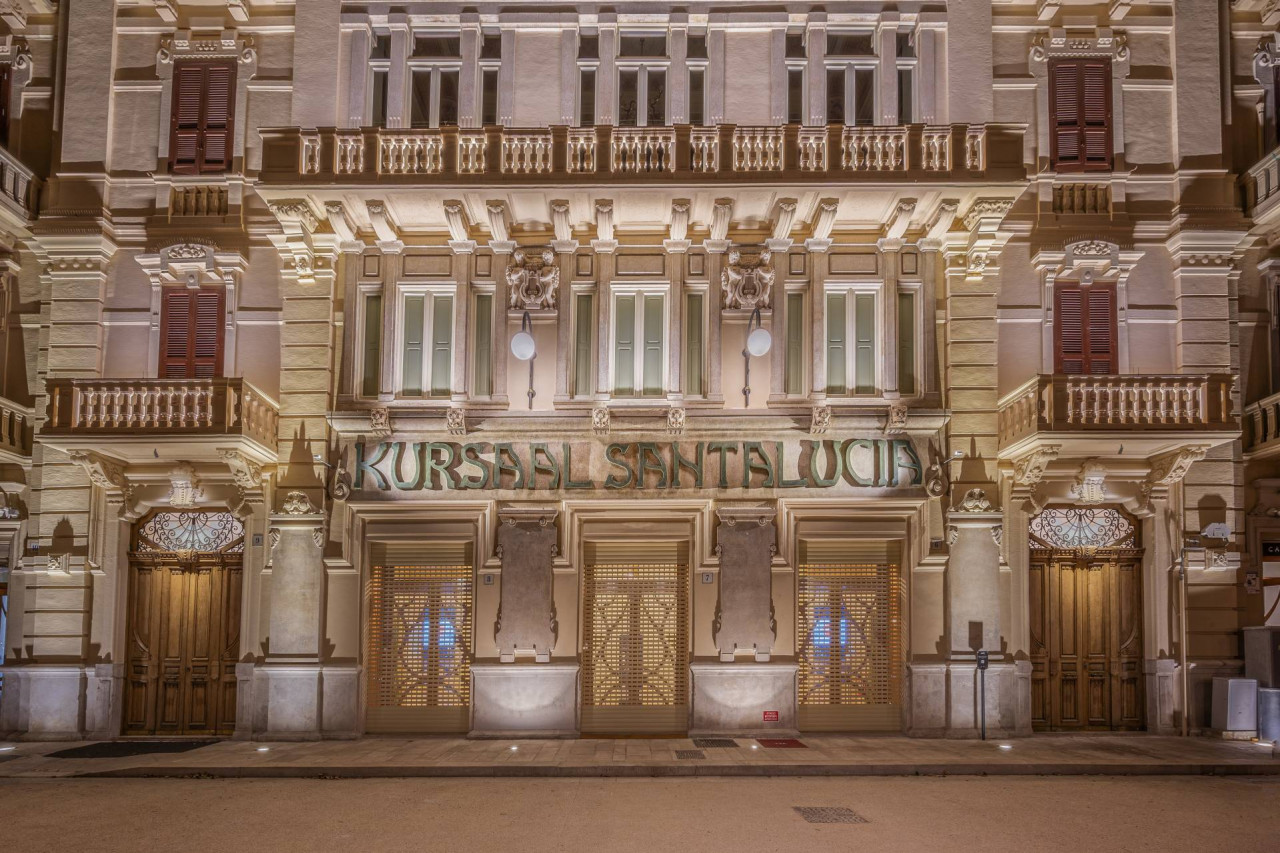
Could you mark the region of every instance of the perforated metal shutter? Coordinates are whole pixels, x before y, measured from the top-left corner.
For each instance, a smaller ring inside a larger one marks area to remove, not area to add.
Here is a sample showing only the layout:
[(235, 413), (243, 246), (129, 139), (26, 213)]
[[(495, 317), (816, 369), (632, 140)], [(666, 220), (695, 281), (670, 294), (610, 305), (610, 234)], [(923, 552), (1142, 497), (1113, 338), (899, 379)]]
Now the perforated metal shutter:
[(689, 628), (688, 623), (689, 584), (687, 550), (683, 542), (587, 543), (584, 577), (584, 627), (581, 729), (586, 733), (666, 733), (686, 731), (688, 723)]
[(904, 595), (896, 541), (824, 540), (802, 541), (797, 588), (798, 711), (800, 729), (812, 731), (893, 731), (901, 728), (901, 696), (904, 659), (902, 614)]
[(372, 547), (369, 579), (368, 692), (366, 730), (371, 733), (428, 733), (465, 732), (469, 728), (473, 609), (473, 573), (470, 543), (394, 543), (375, 543)]

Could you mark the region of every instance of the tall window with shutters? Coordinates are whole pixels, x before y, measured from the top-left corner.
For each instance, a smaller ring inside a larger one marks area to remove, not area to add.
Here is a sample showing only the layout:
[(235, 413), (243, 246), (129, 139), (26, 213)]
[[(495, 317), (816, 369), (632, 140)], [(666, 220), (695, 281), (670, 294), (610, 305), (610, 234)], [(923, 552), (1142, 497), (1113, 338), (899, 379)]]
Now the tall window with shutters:
[(1112, 72), (1110, 60), (1091, 58), (1057, 60), (1051, 64), (1049, 75), (1052, 137), (1050, 154), (1053, 167), (1060, 171), (1109, 171), (1112, 167), (1112, 109), (1111, 88)]
[(1114, 284), (1097, 282), (1090, 284), (1062, 283), (1055, 286), (1055, 372), (1065, 374), (1114, 374), (1118, 372), (1116, 316), (1116, 297)]
[(174, 68), (170, 152), (170, 170), (175, 174), (197, 175), (224, 172), (231, 168), (233, 152), (232, 142), (235, 82), (235, 64), (227, 61), (181, 61)]
[(172, 288), (164, 291), (162, 300), (160, 378), (185, 379), (219, 377), (223, 375), (223, 333), (225, 310), (225, 291), (217, 288)]

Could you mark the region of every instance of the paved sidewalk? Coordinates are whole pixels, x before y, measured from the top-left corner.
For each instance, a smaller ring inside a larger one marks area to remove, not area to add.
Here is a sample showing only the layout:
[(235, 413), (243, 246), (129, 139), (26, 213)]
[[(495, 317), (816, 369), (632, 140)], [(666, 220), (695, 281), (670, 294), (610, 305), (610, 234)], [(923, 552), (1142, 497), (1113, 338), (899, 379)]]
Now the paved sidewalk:
[(733, 746), (698, 747), (689, 739), (468, 740), (463, 738), (384, 738), (296, 743), (221, 741), (180, 752), (109, 757), (57, 757), (50, 754), (81, 746), (74, 743), (4, 743), (0, 752), (0, 778), (177, 777), (260, 778), (491, 777), (826, 776), (983, 775), (1280, 775), (1280, 760), (1269, 745), (1197, 737), (1183, 738), (1134, 735), (1045, 735), (1004, 741), (954, 741), (885, 736), (814, 735), (801, 738), (804, 748), (767, 748), (754, 739), (736, 738)]

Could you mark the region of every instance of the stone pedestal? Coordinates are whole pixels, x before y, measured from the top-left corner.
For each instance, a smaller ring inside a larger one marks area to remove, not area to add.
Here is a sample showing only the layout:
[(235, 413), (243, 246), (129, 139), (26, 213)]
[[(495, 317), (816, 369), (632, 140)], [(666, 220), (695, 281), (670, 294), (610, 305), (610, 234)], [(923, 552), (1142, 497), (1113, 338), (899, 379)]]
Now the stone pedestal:
[(95, 665), (88, 680), (88, 696), (86, 704), (86, 737), (95, 740), (110, 740), (118, 737), (123, 728), (124, 683), (126, 667), (123, 663), (104, 663)]
[[(975, 662), (955, 662), (951, 663), (909, 665), (908, 672), (911, 718), (907, 735), (921, 737), (980, 738), (982, 730), (982, 679)], [(1026, 661), (991, 663), (986, 672), (985, 699), (987, 739), (992, 739), (1031, 735), (1030, 684), (1031, 664)]]
[(797, 664), (734, 662), (736, 663), (695, 663), (691, 665), (691, 736), (794, 737), (797, 733)]
[(718, 509), (717, 552), (720, 558), (719, 597), (713, 635), (722, 662), (733, 661), (738, 653), (749, 652), (757, 662), (769, 661), (777, 631), (773, 610), (771, 564), (776, 545), (775, 509), (770, 506), (737, 506)]
[(322, 735), (322, 691), (321, 654), (325, 573), (323, 562), (324, 517), (303, 492), (291, 492), (284, 501), (283, 512), (271, 517), (271, 602), (268, 649), (265, 662), (258, 670), (266, 679), (266, 737), (282, 739), (317, 739)]
[(481, 664), (477, 663), (471, 667), (471, 687), (472, 701), (470, 737), (480, 738), (523, 737), (575, 737), (578, 732), (579, 663)]
[(1243, 628), (1243, 642), (1245, 662), (1245, 677), (1257, 680), (1260, 688), (1280, 688), (1280, 626), (1255, 626)]
[(84, 668), (78, 665), (35, 665), (6, 668), (4, 694), (6, 730), (20, 732), (25, 740), (81, 740), (84, 736), (84, 711), (83, 700), (86, 689), (86, 674)]
[(499, 608), (495, 639), (502, 662), (514, 662), (518, 656), (529, 655), (539, 662), (549, 662), (555, 645), (558, 629), (553, 593), (553, 562), (557, 549), (556, 510), (553, 506), (504, 506), (499, 512), (500, 523), (497, 534), (497, 550), (502, 565)]

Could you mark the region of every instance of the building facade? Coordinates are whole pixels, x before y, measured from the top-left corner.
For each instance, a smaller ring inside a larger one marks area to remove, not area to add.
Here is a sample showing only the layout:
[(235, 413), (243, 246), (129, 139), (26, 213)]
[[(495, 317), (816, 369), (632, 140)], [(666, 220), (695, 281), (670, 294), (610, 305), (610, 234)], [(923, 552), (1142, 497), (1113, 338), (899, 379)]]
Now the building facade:
[(304, 739), (386, 733), (571, 736), (581, 733), (888, 731), (943, 738), (1082, 730), (1206, 730), (1212, 677), (1242, 673), (1248, 630), (1277, 620), (1267, 545), (1280, 549), (1280, 352), (1277, 319), (1280, 195), (1275, 78), (1280, 10), (1264, 0), (737, 3), (348, 2), (264, 0), (17, 0), (3, 4), (0, 224), (4, 241), (0, 544), (7, 568), (0, 734), (40, 739), (175, 734)]

